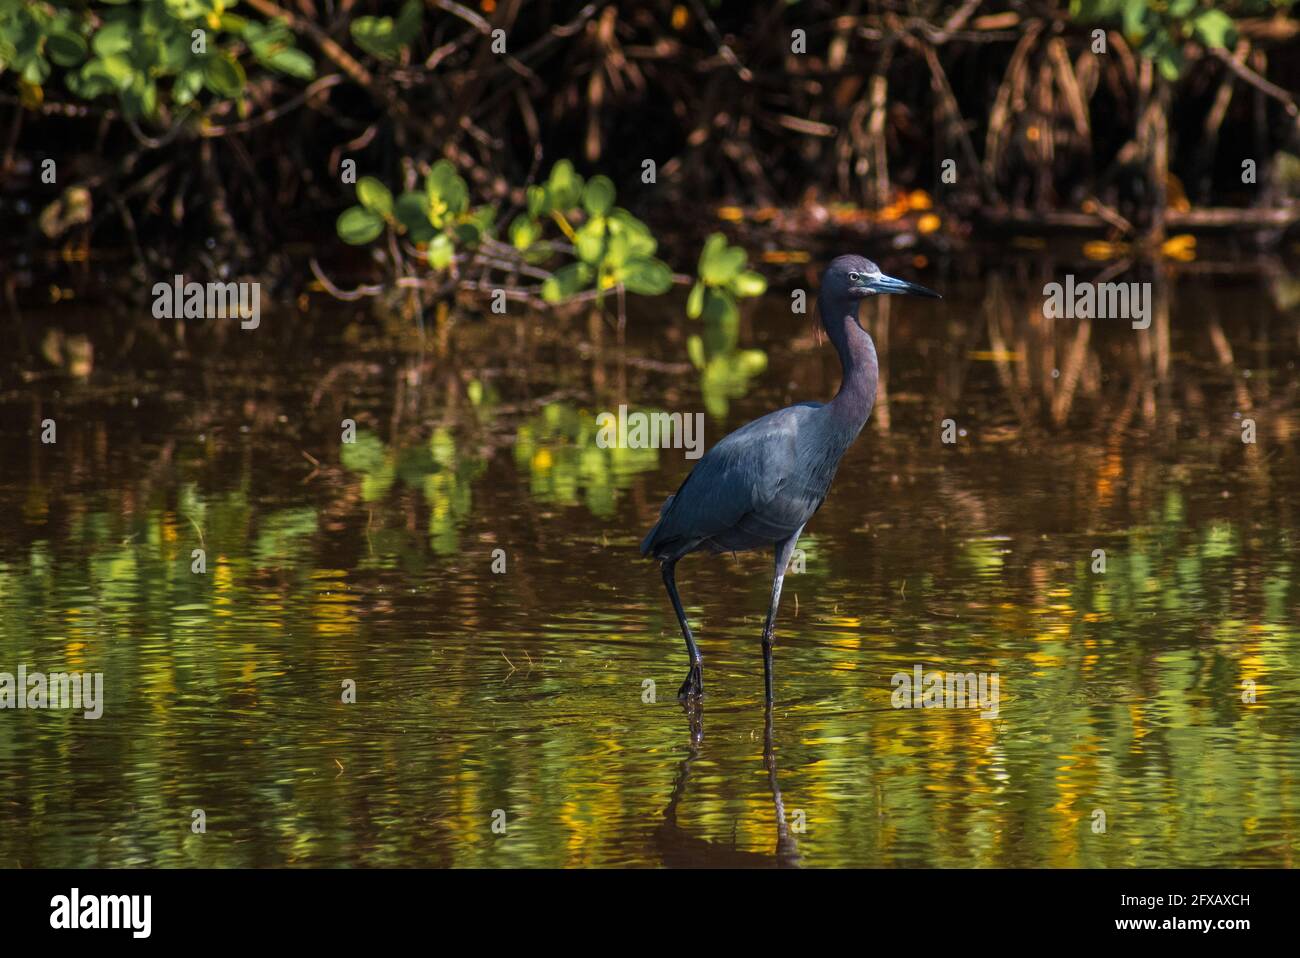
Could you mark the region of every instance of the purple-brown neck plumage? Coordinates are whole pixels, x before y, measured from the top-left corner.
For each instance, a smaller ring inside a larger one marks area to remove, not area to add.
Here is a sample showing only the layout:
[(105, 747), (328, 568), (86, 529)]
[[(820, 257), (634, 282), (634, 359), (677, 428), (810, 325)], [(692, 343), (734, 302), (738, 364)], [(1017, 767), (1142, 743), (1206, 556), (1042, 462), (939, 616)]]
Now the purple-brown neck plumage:
[(840, 358), (842, 370), (842, 380), (840, 388), (830, 405), (837, 420), (854, 429), (854, 435), (867, 421), (875, 401), (878, 378), (878, 362), (874, 344), (869, 334), (861, 328), (857, 320), (859, 299), (829, 297), (824, 294), (818, 299), (823, 325)]

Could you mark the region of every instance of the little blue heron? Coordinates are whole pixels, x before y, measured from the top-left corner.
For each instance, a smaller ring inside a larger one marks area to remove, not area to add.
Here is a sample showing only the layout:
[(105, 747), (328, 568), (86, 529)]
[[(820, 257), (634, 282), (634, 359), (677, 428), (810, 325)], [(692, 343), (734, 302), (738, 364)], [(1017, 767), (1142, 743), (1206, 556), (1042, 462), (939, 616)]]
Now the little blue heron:
[(785, 572), (805, 524), (822, 505), (842, 457), (866, 423), (874, 404), (878, 379), (878, 361), (872, 338), (858, 323), (859, 301), (877, 293), (903, 293), (940, 299), (939, 294), (916, 284), (884, 275), (874, 263), (860, 256), (848, 255), (835, 258), (823, 276), (818, 304), (823, 326), (839, 356), (843, 373), (840, 389), (829, 403), (805, 402), (767, 414), (722, 438), (696, 465), (676, 493), (663, 502), (659, 520), (641, 543), (641, 554), (660, 560), (663, 579), (686, 642), (691, 665), (678, 697), (689, 701), (703, 695), (702, 660), (676, 587), (674, 568), (683, 555), (706, 549), (714, 553), (743, 551), (773, 545), (775, 566), (770, 602), (762, 637), (766, 701), (773, 700), (773, 642), (776, 616)]

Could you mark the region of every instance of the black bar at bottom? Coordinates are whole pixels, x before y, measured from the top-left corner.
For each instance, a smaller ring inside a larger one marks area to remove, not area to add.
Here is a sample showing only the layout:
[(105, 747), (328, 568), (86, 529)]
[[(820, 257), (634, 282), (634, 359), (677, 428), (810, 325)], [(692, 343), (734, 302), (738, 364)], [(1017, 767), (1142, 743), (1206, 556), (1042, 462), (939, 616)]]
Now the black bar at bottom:
[(440, 930), (477, 931), (482, 944), (501, 945), (513, 939), (533, 948), (571, 936), (582, 938), (614, 922), (613, 934), (650, 943), (666, 934), (665, 944), (693, 926), (702, 936), (723, 923), (731, 933), (751, 928), (765, 937), (785, 926), (801, 935), (847, 931), (863, 944), (941, 942), (1013, 942), (1124, 940), (1151, 945), (1193, 938), (1229, 948), (1261, 931), (1277, 936), (1293, 925), (1296, 875), (1284, 870), (980, 871), (973, 870), (835, 871), (453, 871), (357, 870), (0, 870), (0, 913), (6, 945), (36, 937), (79, 946), (112, 940), (215, 944), (276, 943), (375, 944)]

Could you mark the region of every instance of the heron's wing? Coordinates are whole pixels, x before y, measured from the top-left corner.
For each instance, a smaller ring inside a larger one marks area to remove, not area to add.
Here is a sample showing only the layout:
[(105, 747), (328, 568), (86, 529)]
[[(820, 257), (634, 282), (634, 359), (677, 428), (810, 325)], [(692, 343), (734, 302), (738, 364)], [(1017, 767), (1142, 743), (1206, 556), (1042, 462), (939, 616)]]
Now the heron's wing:
[[(786, 490), (798, 485), (800, 471), (797, 454), (799, 429), (805, 427), (817, 404), (806, 404), (779, 410), (743, 426), (716, 444), (697, 464), (674, 496), (664, 504), (659, 522), (642, 543), (642, 553), (662, 556), (687, 552), (705, 543), (720, 549), (741, 549), (781, 540), (802, 525), (784, 500)], [(802, 513), (802, 507), (795, 506), (794, 513)]]

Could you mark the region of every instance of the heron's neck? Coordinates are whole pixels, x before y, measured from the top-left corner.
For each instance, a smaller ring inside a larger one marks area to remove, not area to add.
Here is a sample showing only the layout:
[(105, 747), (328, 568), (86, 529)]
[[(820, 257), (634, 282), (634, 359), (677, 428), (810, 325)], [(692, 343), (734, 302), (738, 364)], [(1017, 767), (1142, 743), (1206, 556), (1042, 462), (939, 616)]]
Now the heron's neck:
[(840, 358), (842, 373), (841, 386), (831, 403), (838, 418), (855, 424), (859, 430), (869, 416), (876, 397), (878, 377), (878, 360), (871, 336), (857, 323), (859, 300), (830, 298), (824, 296), (818, 301), (823, 325)]

